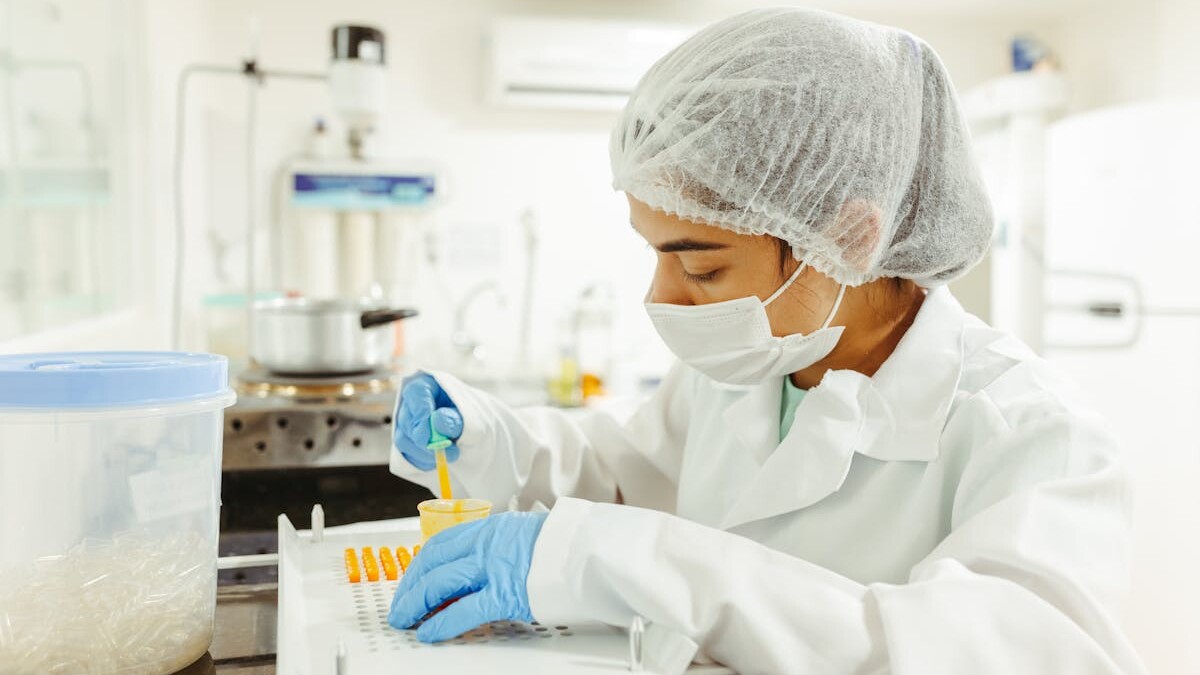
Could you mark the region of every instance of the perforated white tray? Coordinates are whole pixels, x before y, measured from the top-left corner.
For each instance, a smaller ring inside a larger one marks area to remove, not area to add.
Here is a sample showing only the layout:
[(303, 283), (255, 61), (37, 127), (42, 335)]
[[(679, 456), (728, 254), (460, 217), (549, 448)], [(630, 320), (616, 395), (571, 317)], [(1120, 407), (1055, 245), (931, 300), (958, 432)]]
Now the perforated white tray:
[[(630, 648), (625, 631), (604, 625), (546, 626), (504, 621), (487, 625), (449, 642), (431, 645), (418, 642), (414, 631), (393, 630), (385, 621), (398, 581), (368, 581), (365, 575), (359, 583), (348, 582), (343, 554), (346, 548), (414, 546), (421, 539), (414, 523), (398, 523), (394, 531), (338, 534), (325, 532), (317, 544), (308, 533), (298, 533), (285, 516), (279, 516), (279, 605), (277, 643), (277, 672), (281, 675), (388, 675), (396, 673), (428, 673), (442, 675), (497, 673), (564, 675), (628, 672)], [(693, 667), (688, 672), (712, 675), (730, 672), (722, 667)]]

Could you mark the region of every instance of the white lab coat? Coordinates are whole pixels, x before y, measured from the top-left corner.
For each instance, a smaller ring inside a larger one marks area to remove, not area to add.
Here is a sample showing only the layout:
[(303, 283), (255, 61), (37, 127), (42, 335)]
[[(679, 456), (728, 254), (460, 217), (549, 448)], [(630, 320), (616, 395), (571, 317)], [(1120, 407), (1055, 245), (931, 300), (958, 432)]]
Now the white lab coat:
[[(968, 315), (946, 289), (931, 290), (909, 331), (875, 376), (833, 370), (802, 400), (787, 438), (779, 442), (781, 379), (750, 387), (725, 386), (677, 363), (652, 399), (624, 425), (601, 413), (574, 419), (555, 409), (515, 410), (445, 374), (433, 373), (463, 414), (462, 453), (451, 469), (457, 488), (500, 505), (539, 501), (553, 506), (535, 547), (527, 588), (533, 616), (551, 624), (594, 619), (627, 626), (634, 614), (669, 625), (694, 639), (708, 656), (743, 673), (974, 675), (1141, 673), (1142, 667), (1114, 620), (1116, 599), (1125, 583), (1129, 495), (1113, 438), (1099, 417), (1083, 407), (1051, 367), (1016, 340)], [(392, 472), (432, 488), (436, 476), (416, 470), (393, 453)]]

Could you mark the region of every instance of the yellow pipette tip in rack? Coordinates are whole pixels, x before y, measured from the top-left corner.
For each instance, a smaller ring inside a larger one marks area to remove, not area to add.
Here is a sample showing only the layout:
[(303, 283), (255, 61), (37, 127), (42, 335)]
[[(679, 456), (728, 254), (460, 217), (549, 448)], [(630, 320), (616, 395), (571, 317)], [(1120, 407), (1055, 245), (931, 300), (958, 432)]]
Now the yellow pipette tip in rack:
[(356, 552), (354, 548), (347, 548), (344, 552), (345, 564), (349, 583), (359, 583), (361, 579), (360, 569)]
[(364, 547), (362, 550), (362, 560), (364, 571), (368, 581), (373, 582), (379, 581), (379, 565), (375, 557), (374, 552), (372, 547)]
[(397, 563), (390, 549), (384, 545), (379, 548), (379, 556), (381, 565), (386, 579), (390, 581), (395, 581), (398, 577), (398, 572)]

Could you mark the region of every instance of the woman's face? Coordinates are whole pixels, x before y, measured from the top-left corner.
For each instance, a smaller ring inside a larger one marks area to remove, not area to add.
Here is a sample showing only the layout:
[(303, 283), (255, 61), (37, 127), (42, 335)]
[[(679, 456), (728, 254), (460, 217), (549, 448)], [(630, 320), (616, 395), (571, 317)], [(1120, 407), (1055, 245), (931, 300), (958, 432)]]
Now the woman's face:
[[(746, 235), (681, 219), (654, 209), (629, 196), (631, 225), (656, 252), (657, 265), (647, 297), (648, 302), (682, 305), (701, 305), (752, 296), (765, 300), (783, 284), (799, 264), (790, 254), (782, 259), (777, 239), (768, 235)], [(766, 308), (776, 336), (815, 330), (824, 322), (838, 290), (838, 283), (808, 267), (785, 293)]]

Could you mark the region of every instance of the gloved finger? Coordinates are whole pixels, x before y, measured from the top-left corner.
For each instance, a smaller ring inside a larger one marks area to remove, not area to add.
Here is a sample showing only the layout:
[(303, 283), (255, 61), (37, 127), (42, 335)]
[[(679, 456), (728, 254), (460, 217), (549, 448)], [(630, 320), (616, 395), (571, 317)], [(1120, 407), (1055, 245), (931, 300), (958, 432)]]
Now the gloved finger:
[[(432, 394), (426, 386), (417, 386), (411, 396), (405, 395), (404, 401), (403, 424), (409, 439), (420, 448), (424, 448), (430, 441), (430, 417), (435, 411)], [(415, 383), (419, 385), (424, 383)]]
[(429, 471), (435, 468), (436, 462), (432, 451), (428, 450), (425, 445), (416, 443), (411, 437), (414, 432), (410, 427), (408, 412), (396, 415), (393, 431), (393, 445), (410, 464), (423, 471)]
[(422, 446), (417, 445), (410, 437), (410, 432), (406, 414), (398, 411), (394, 419), (392, 434), (393, 445), (402, 455), (408, 461), (418, 468), (424, 470), (433, 469), (435, 464), (433, 455)]
[[(441, 434), (452, 440), (456, 440), (461, 436), (464, 424), (460, 412), (453, 408), (438, 408), (431, 417), (431, 424)], [(457, 461), (461, 453), (455, 442), (445, 448), (445, 454), (448, 461), (452, 462)]]
[(477, 591), (484, 586), (484, 573), (480, 566), (470, 559), (464, 559), (437, 568), (424, 576), (417, 582), (406, 589), (398, 588), (393, 598), (388, 616), (388, 622), (392, 627), (403, 629), (411, 627), (445, 602)]
[(462, 435), (463, 427), (463, 420), (460, 413), (457, 409), (448, 407), (440, 407), (433, 412), (432, 419), (433, 428), (437, 430), (442, 435), (452, 440), (456, 440)]
[(429, 643), (451, 639), (489, 622), (507, 618), (488, 594), (487, 588), (462, 598), (428, 619), (417, 631), (418, 640)]
[(410, 440), (404, 439), (403, 444), (397, 441), (397, 446), (405, 460), (409, 462), (414, 467), (422, 471), (433, 471), (436, 467), (436, 460), (431, 452), (413, 445)]
[(402, 397), (431, 411), (437, 407), (435, 396), (441, 390), (432, 376), (421, 373), (405, 380), (401, 389)]
[(413, 559), (401, 580), (396, 593), (406, 591), (432, 570), (467, 556), (475, 550), (477, 530), (483, 525), (486, 519), (455, 526), (438, 533), (428, 540), (419, 553)]

